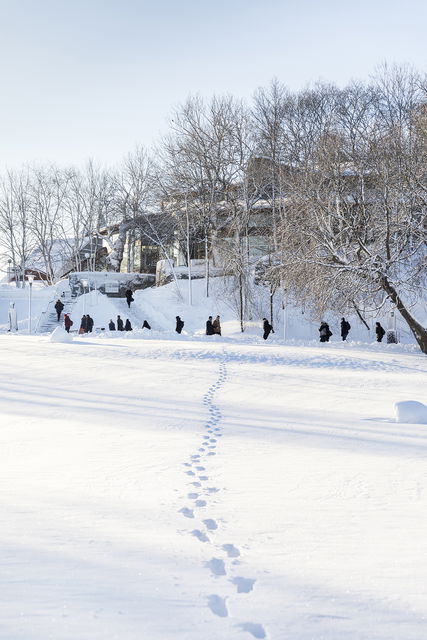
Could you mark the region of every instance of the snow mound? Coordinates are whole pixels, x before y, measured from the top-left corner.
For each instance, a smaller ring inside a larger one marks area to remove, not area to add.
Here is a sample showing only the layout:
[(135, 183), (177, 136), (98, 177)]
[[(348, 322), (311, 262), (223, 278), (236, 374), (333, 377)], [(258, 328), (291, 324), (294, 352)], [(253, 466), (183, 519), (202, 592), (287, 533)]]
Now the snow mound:
[(420, 402), (416, 401), (404, 401), (395, 403), (396, 422), (400, 423), (423, 424), (427, 424), (427, 406)]
[(57, 327), (52, 333), (50, 337), (50, 342), (59, 343), (67, 343), (72, 342), (73, 339), (71, 335), (64, 330), (63, 328), (59, 327)]

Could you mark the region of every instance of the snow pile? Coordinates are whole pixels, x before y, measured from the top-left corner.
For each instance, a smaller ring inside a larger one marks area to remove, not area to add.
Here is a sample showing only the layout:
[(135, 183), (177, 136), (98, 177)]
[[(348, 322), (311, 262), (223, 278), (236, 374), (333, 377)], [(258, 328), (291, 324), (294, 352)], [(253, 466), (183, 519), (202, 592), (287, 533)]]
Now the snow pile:
[(72, 342), (73, 339), (71, 335), (65, 331), (62, 327), (57, 327), (52, 333), (50, 337), (50, 342), (59, 343), (67, 343)]
[(396, 422), (400, 423), (423, 424), (427, 424), (427, 406), (420, 402), (416, 401), (404, 401), (395, 403)]

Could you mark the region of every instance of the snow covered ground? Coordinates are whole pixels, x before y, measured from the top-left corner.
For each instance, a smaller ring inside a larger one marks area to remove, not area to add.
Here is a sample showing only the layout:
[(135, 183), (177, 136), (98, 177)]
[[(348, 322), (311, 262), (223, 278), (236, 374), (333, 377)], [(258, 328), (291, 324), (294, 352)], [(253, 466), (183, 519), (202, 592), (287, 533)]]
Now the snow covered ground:
[(51, 342), (48, 336), (0, 335), (1, 414), (1, 508), (0, 639), (5, 640), (232, 640), (258, 638), (305, 640), (424, 640), (427, 636), (427, 425), (395, 423), (394, 402), (413, 400), (426, 404), (427, 358), (410, 345), (292, 344), (200, 336), (151, 336), (149, 340), (128, 334), (75, 337), (70, 344)]

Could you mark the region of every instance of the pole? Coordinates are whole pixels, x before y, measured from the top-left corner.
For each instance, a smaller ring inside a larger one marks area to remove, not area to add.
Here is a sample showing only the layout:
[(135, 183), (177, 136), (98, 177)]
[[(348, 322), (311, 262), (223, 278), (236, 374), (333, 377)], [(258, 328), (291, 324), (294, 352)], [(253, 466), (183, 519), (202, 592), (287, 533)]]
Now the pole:
[(287, 290), (283, 288), (283, 298), (282, 302), (283, 314), (283, 340), (286, 341), (286, 334), (287, 314)]
[(191, 268), (190, 245), (190, 229), (188, 209), (187, 193), (185, 197), (186, 213), (187, 239), (187, 251), (188, 273), (188, 286), (189, 306), (192, 306), (192, 277)]
[(29, 286), (29, 334), (31, 334), (32, 330), (31, 324), (32, 308), (32, 282), (30, 279)]
[(209, 275), (208, 254), (208, 238), (206, 233), (205, 236), (205, 269), (206, 289), (206, 297), (209, 297)]

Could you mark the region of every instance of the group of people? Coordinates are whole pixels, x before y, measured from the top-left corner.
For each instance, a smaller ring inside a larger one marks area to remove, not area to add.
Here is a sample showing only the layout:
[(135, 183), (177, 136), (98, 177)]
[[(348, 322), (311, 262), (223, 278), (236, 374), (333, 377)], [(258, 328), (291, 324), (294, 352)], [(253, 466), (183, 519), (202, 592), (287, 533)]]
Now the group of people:
[[(116, 325), (112, 319), (109, 320), (108, 329), (111, 331), (132, 331), (133, 329), (131, 323), (129, 319), (126, 319), (124, 323), (120, 315), (117, 316)], [(151, 327), (147, 321), (148, 320), (144, 320), (142, 327), (143, 328), (151, 329)]]
[(206, 322), (206, 335), (220, 335), (221, 337), (221, 330), (220, 317), (221, 316), (217, 315), (214, 321), (212, 318), (214, 317), (210, 316)]
[[(329, 342), (330, 337), (333, 335), (327, 322), (322, 321), (320, 325), (319, 330), (320, 342)], [(341, 332), (341, 337), (344, 342), (347, 338), (352, 325), (343, 317), (340, 324)], [(380, 322), (376, 322), (375, 330), (377, 342), (381, 342), (385, 334), (385, 329), (381, 326)]]
[[(133, 329), (129, 319), (123, 320), (119, 314), (115, 323), (111, 318), (107, 327), (111, 331), (132, 331)], [(218, 314), (214, 320), (211, 315), (206, 322), (206, 335), (221, 335), (221, 328), (220, 317)], [(81, 320), (79, 333), (90, 333), (93, 329), (94, 321), (89, 314), (84, 314)], [(319, 332), (320, 342), (329, 342), (330, 337), (333, 335), (327, 322), (322, 321), (319, 328)], [(341, 334), (342, 341), (346, 341), (351, 328), (350, 323), (343, 317), (340, 324)], [(274, 330), (267, 318), (263, 318), (263, 338), (265, 341)], [(377, 342), (381, 342), (386, 332), (379, 322), (376, 322), (375, 331)], [(69, 314), (64, 313), (64, 326), (66, 331), (69, 332), (73, 324)], [(177, 315), (175, 331), (180, 335), (184, 326), (184, 321)], [(64, 305), (59, 298), (55, 305), (58, 321), (59, 322)], [(125, 293), (127, 302), (129, 308), (134, 300), (132, 291), (129, 288)], [(141, 328), (150, 330), (152, 328), (145, 319)]]

